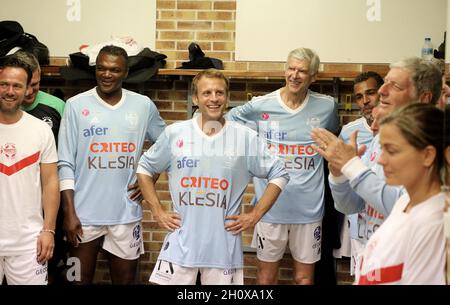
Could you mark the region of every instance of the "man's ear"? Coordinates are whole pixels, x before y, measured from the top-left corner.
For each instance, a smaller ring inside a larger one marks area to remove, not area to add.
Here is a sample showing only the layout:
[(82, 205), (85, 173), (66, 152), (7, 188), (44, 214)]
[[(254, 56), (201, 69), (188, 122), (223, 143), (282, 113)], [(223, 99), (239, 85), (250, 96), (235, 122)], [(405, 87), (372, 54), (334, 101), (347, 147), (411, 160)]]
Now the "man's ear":
[(427, 104), (431, 104), (432, 99), (433, 95), (431, 91), (427, 91), (423, 93), (419, 96), (419, 101), (422, 103)]
[(424, 154), (423, 162), (423, 165), (427, 167), (431, 167), (433, 164), (436, 158), (436, 149), (434, 146), (430, 145), (426, 146), (423, 152)]
[(31, 94), (32, 94), (33, 90), (32, 85), (31, 87), (31, 82), (30, 82), (27, 87), (25, 92), (25, 96), (27, 96)]
[(196, 95), (192, 95), (192, 101), (195, 106), (198, 106), (198, 99)]

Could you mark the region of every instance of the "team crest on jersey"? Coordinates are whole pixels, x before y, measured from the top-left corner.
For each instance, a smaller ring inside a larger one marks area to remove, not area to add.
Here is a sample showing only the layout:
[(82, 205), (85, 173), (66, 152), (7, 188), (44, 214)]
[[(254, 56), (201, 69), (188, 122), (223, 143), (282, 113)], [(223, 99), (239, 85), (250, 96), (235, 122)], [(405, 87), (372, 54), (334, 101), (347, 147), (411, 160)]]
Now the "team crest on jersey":
[(86, 117), (89, 116), (90, 112), (88, 109), (83, 109), (81, 112), (82, 115)]
[(261, 116), (263, 120), (267, 120), (271, 117), (270, 116), (269, 114), (265, 112), (265, 114), (264, 112)]
[(139, 122), (139, 117), (137, 113), (135, 112), (127, 112), (125, 116), (125, 118), (129, 125), (128, 128), (131, 130), (136, 130), (137, 127)]
[(100, 121), (97, 116), (95, 116), (91, 119), (90, 123), (93, 124), (98, 124)]
[(164, 246), (164, 249), (162, 250), (167, 250), (169, 246), (169, 242), (167, 241)]
[(175, 145), (179, 148), (182, 148), (184, 144), (184, 143), (183, 139), (178, 139), (175, 144), (177, 144)]
[(370, 161), (372, 162), (376, 159), (377, 155), (377, 152), (375, 151), (371, 153), (370, 157)]
[(7, 143), (3, 146), (0, 146), (0, 155), (4, 154), (6, 158), (11, 160), (15, 158), (17, 151), (14, 143)]
[(52, 117), (46, 117), (48, 116), (44, 117), (43, 116), (42, 121), (43, 121), (48, 124), (52, 129), (53, 127), (53, 122), (51, 118)]
[(315, 228), (314, 233), (314, 237), (317, 241), (321, 239), (321, 227), (319, 226)]
[(133, 237), (135, 240), (139, 240), (140, 236), (141, 227), (139, 224), (135, 226), (133, 230)]

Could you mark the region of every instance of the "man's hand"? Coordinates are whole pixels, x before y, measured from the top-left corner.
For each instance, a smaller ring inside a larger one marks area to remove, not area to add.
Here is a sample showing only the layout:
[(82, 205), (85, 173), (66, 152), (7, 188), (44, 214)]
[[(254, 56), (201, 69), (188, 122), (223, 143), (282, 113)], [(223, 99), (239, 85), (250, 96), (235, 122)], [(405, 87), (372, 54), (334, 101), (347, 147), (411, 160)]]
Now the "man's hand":
[(64, 216), (63, 225), (63, 229), (65, 232), (67, 240), (72, 246), (77, 247), (81, 241), (81, 239), (83, 236), (83, 232), (81, 223), (79, 219), (75, 213), (65, 213)]
[(139, 201), (139, 203), (142, 199), (142, 194), (138, 183), (137, 180), (134, 184), (130, 184), (128, 187), (127, 191), (130, 192), (132, 192), (129, 197), (132, 201)]
[(333, 170), (332, 174), (336, 173), (341, 171), (343, 166), (351, 159), (356, 156), (362, 156), (366, 149), (365, 144), (358, 148), (357, 141), (357, 135), (358, 131), (356, 130), (352, 133), (350, 138), (350, 142), (347, 144), (330, 132), (325, 129), (321, 128), (314, 128), (311, 133), (311, 137), (316, 143), (315, 150), (323, 157), (328, 161), (330, 165)]
[(172, 232), (173, 231), (180, 228), (181, 226), (181, 218), (179, 214), (171, 212), (161, 211), (158, 215), (154, 215), (154, 217), (157, 222), (159, 226)]
[(54, 245), (54, 237), (53, 233), (44, 231), (42, 231), (39, 235), (37, 241), (37, 260), (39, 264), (43, 264), (49, 260), (53, 255)]
[(236, 215), (232, 215), (225, 217), (225, 220), (233, 220), (225, 225), (225, 229), (229, 232), (230, 230), (233, 235), (236, 235), (250, 228), (255, 226), (258, 220), (256, 216), (253, 212)]

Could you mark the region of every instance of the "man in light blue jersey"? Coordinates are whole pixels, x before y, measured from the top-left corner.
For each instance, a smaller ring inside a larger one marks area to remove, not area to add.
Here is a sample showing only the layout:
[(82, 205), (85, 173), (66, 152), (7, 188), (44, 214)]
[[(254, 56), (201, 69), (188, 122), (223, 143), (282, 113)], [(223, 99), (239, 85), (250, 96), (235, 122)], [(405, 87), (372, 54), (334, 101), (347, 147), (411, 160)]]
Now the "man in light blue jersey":
[[(404, 191), (402, 187), (388, 186), (385, 182), (383, 170), (381, 166), (377, 164), (380, 153), (379, 136), (374, 137), (362, 159), (357, 156), (364, 152), (365, 147), (358, 147), (356, 133), (352, 133), (350, 137), (350, 143), (346, 144), (327, 131), (319, 128), (312, 131), (312, 135), (318, 146), (317, 151), (329, 161), (330, 173), (330, 182), (336, 209), (345, 214), (351, 214), (365, 210), (366, 214), (366, 229), (363, 238), (365, 244), (375, 230), (380, 226), (391, 211), (394, 204)], [(404, 105), (416, 102), (436, 104), (441, 92), (442, 82), (440, 71), (436, 65), (430, 61), (426, 61), (415, 57), (411, 57), (392, 64), (385, 78), (385, 82), (379, 89), (380, 99), (379, 112), (385, 115)]]
[[(175, 123), (166, 128), (157, 141), (141, 158), (137, 173), (140, 186), (145, 199), (149, 203), (152, 214), (161, 227), (171, 231), (165, 238), (159, 257), (149, 281), (160, 284), (195, 284), (200, 271), (202, 284), (243, 284), (243, 256), (241, 232), (255, 225), (259, 220), (272, 206), (289, 179), (282, 162), (270, 153), (255, 131), (236, 123), (224, 119), (223, 114), (227, 106), (229, 93), (229, 81), (219, 70), (210, 69), (198, 73), (192, 83), (193, 103), (199, 107), (199, 114), (190, 120)], [(260, 199), (251, 212), (240, 214), (242, 201), (249, 179), (254, 176), (267, 179), (268, 183)], [(165, 211), (162, 207), (156, 193), (152, 177), (164, 171), (168, 172), (169, 184), (173, 205), (173, 212)]]
[[(363, 145), (369, 145), (373, 138), (373, 131), (371, 127), (373, 120), (373, 110), (379, 101), (378, 89), (382, 86), (384, 82), (382, 78), (378, 73), (371, 71), (360, 73), (355, 79), (353, 88), (354, 92), (354, 99), (360, 109), (361, 117), (343, 126), (339, 136), (345, 143), (349, 142), (351, 133), (356, 130), (358, 131), (358, 146)], [(339, 251), (335, 251), (336, 257), (345, 256), (349, 256), (348, 249), (350, 249), (352, 259), (351, 264), (351, 274), (353, 274), (354, 264), (359, 249), (363, 248), (365, 243), (361, 241), (364, 235), (366, 223), (365, 222), (365, 214), (362, 210), (361, 212), (349, 215), (343, 219), (348, 218), (349, 228), (349, 234), (347, 234), (347, 222), (344, 220), (341, 235), (341, 247)]]
[[(314, 280), (314, 265), (321, 257), (322, 220), (324, 213), (324, 190), (323, 159), (314, 149), (310, 133), (311, 127), (323, 127), (334, 133), (338, 133), (339, 123), (337, 112), (337, 106), (332, 97), (309, 90), (310, 85), (315, 81), (320, 62), (318, 55), (309, 48), (298, 48), (288, 54), (285, 73), (286, 85), (280, 89), (261, 97), (256, 97), (244, 105), (234, 108), (225, 117), (256, 128), (260, 137), (264, 138), (269, 149), (282, 160), (290, 176), (290, 181), (272, 209), (267, 213), (256, 226), (252, 245), (257, 249), (258, 265), (257, 284), (277, 284), (279, 263), (288, 244), (294, 260), (294, 279), (296, 284), (312, 284)], [(254, 178), (256, 200), (260, 199), (268, 182), (264, 179)]]
[(114, 46), (106, 46), (100, 50), (96, 60), (96, 76), (97, 86), (68, 100), (59, 132), (58, 163), (63, 200), (64, 222), (63, 226), (70, 245), (70, 255), (79, 259), (81, 271), (81, 279), (73, 277), (74, 283), (91, 284), (95, 271), (97, 254), (101, 248), (105, 249), (110, 265), (110, 276), (113, 284), (129, 284), (134, 282), (136, 273), (138, 258), (143, 253), (142, 230), (141, 222), (142, 210), (139, 191), (135, 189), (137, 185), (135, 172), (145, 139), (155, 141), (166, 126), (154, 104), (148, 97), (123, 89), (122, 84), (128, 73), (128, 56), (124, 49)]

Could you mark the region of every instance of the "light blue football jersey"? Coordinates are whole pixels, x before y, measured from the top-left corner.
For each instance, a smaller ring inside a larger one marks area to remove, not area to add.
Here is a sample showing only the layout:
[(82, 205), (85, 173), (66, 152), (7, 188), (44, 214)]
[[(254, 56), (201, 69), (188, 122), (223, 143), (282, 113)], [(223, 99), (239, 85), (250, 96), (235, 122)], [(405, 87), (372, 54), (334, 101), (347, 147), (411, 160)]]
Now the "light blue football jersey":
[[(361, 117), (345, 125), (344, 125), (339, 136), (345, 143), (349, 143), (351, 134), (356, 130), (358, 130), (357, 141), (359, 148), (362, 144), (366, 145), (366, 150), (365, 154), (367, 154), (369, 150), (368, 148), (373, 138), (373, 133), (370, 127), (367, 123), (367, 120), (363, 117)], [(360, 240), (364, 238), (366, 227), (365, 210), (358, 213), (347, 215), (350, 225), (349, 229), (351, 238)]]
[(135, 172), (145, 139), (149, 139), (154, 142), (166, 126), (154, 104), (148, 97), (126, 90), (122, 88), (122, 98), (116, 105), (112, 106), (103, 101), (98, 95), (95, 88), (70, 98), (67, 102), (59, 133), (58, 162), (60, 180), (75, 180), (74, 198), (76, 213), (83, 225), (109, 225), (130, 223), (140, 220), (142, 216), (142, 208), (138, 201), (130, 201), (127, 189), (128, 185), (136, 181)]
[(182, 223), (181, 228), (169, 233), (166, 237), (158, 259), (164, 260), (186, 267), (231, 268), (243, 268), (243, 255), (241, 234), (235, 235), (225, 230), (225, 216), (240, 214), (243, 196), (252, 175), (270, 180), (282, 177), (289, 179), (281, 161), (269, 153), (264, 143), (253, 130), (234, 122), (227, 121), (222, 129), (216, 134), (209, 137), (203, 133), (195, 119), (175, 123), (167, 127), (152, 147), (140, 158), (138, 172), (154, 174), (168, 171), (169, 185), (174, 211), (180, 214)]
[(381, 149), (379, 139), (379, 135), (376, 135), (368, 147), (367, 153), (362, 157), (362, 161), (368, 167), (364, 171), (351, 181), (335, 184), (330, 181), (330, 185), (335, 201), (335, 205), (338, 210), (345, 214), (351, 214), (365, 210), (366, 226), (363, 238), (359, 239), (365, 243), (384, 221), (391, 211), (395, 203), (405, 192), (403, 187), (390, 186), (386, 184), (384, 174), (383, 167), (377, 163), (380, 157)]
[[(294, 110), (286, 106), (280, 97), (280, 89), (264, 96), (254, 98), (243, 106), (235, 107), (226, 114), (227, 118), (247, 125), (257, 130), (260, 137), (264, 138), (270, 151), (277, 155), (285, 163), (285, 168), (290, 176), (290, 181), (278, 198), (276, 203), (265, 215), (262, 219), (263, 222), (284, 224), (294, 224), (311, 223), (321, 221), (324, 210), (324, 190), (323, 159), (313, 148), (314, 142), (310, 136), (311, 128), (316, 127), (323, 127), (336, 134), (339, 127), (339, 120), (337, 114), (337, 106), (332, 97), (314, 92), (309, 90), (302, 105)], [(267, 184), (267, 180), (254, 178), (254, 182), (256, 198), (260, 198)]]

